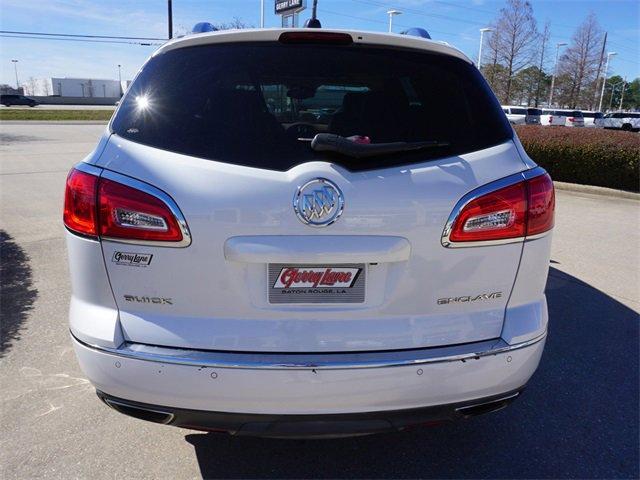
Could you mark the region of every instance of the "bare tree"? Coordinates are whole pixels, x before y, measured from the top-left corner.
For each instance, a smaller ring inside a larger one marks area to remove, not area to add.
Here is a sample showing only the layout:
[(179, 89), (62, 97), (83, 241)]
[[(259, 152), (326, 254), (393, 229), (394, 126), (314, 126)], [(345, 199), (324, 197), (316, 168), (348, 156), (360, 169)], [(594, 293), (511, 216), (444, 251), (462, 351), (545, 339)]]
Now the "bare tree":
[(500, 10), (500, 15), (497, 19), (495, 29), (500, 33), (496, 38), (495, 49), (497, 53), (497, 59), (505, 68), (506, 82), (503, 100), (508, 103), (510, 99), (514, 75), (522, 69), (530, 65), (535, 55), (539, 35), (537, 29), (537, 23), (533, 14), (533, 10), (529, 2), (525, 0), (507, 0), (506, 6)]
[(594, 96), (595, 83), (603, 38), (603, 32), (597, 21), (595, 14), (591, 13), (577, 29), (572, 38), (571, 44), (565, 51), (560, 60), (559, 72), (569, 77), (568, 96), (565, 101), (568, 106), (575, 108), (579, 105), (590, 105)]
[(42, 79), (40, 82), (41, 86), (41, 90), (43, 94), (43, 95), (47, 96), (51, 95), (50, 84), (50, 82), (46, 79)]
[(26, 95), (30, 95), (32, 96), (37, 94), (38, 86), (38, 80), (33, 77), (29, 77), (28, 81), (23, 84), (22, 86), (24, 90)]
[(232, 21), (214, 24), (215, 28), (219, 30), (240, 29), (244, 29), (255, 28), (254, 26), (246, 23), (241, 19), (235, 16)]

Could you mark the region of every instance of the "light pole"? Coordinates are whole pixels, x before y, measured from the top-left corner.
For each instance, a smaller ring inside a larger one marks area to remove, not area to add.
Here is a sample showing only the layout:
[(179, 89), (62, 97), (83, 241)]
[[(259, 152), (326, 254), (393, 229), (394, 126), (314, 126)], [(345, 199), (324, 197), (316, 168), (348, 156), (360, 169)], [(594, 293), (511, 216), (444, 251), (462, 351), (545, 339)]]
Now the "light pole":
[(118, 71), (119, 85), (119, 89), (120, 97), (122, 97), (123, 93), (122, 87), (121, 70), (121, 64), (118, 64)]
[(619, 106), (619, 110), (622, 110), (622, 106), (624, 97), (625, 90), (627, 85), (626, 79), (626, 75), (622, 85), (621, 96)]
[(167, 6), (168, 18), (167, 17), (168, 25), (168, 38), (171, 39), (173, 38), (173, 21), (172, 4), (172, 0), (168, 0), (167, 2)]
[(388, 10), (387, 13), (389, 16), (389, 33), (392, 33), (393, 22), (393, 18), (394, 16), (402, 14), (402, 12), (398, 10), (390, 9), (392, 10)]
[(19, 89), (19, 82), (18, 77), (17, 66), (18, 60), (16, 59), (12, 59), (11, 61), (14, 65), (15, 74), (16, 80), (16, 90)]
[(559, 53), (559, 49), (561, 46), (565, 46), (568, 44), (565, 42), (564, 42), (557, 43), (556, 48), (555, 64), (554, 68), (554, 72), (552, 76), (552, 80), (551, 84), (550, 91), (548, 106), (551, 107), (552, 105), (553, 94), (555, 82), (555, 78), (557, 74), (558, 62)]
[(617, 86), (623, 84), (623, 82), (618, 82), (609, 86), (611, 86), (611, 89), (610, 102), (608, 110), (609, 112), (612, 108), (613, 103), (613, 99), (615, 92), (615, 88), (616, 90)]
[(264, 4), (264, 0), (260, 0), (260, 27), (263, 28), (264, 28), (265, 11), (264, 9), (265, 5)]
[(612, 56), (617, 55), (617, 53), (615, 52), (608, 52), (604, 70), (604, 77), (602, 87), (599, 104), (598, 111), (602, 111), (602, 105), (604, 93), (604, 91), (607, 79), (608, 70), (610, 58)]
[(480, 31), (480, 40), (479, 51), (478, 55), (477, 68), (480, 69), (481, 65), (482, 58), (483, 38), (485, 32), (491, 32), (494, 30), (491, 28), (481, 28)]

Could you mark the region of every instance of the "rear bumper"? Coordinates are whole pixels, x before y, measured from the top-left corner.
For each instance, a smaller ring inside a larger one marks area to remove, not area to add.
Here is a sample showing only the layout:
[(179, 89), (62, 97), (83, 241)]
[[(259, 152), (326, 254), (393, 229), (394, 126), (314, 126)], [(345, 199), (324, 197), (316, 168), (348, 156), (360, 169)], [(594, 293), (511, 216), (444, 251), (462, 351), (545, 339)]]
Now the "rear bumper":
[(310, 438), (360, 435), (396, 431), (416, 426), (430, 426), (463, 419), (499, 410), (506, 407), (521, 395), (522, 389), (500, 395), (467, 402), (411, 409), (338, 414), (302, 415), (253, 414), (192, 410), (140, 403), (111, 396), (98, 390), (97, 395), (106, 404), (120, 413), (144, 420), (185, 428), (207, 431), (222, 432), (242, 436), (255, 436), (279, 438)]
[[(380, 428), (387, 429), (409, 424), (395, 420), (397, 410), (400, 419), (411, 409), (418, 420), (450, 420), (464, 416), (457, 408), (503, 398), (523, 388), (537, 367), (544, 347), (545, 334), (532, 340), (511, 346), (499, 339), (451, 347), (391, 352), (304, 355), (294, 354), (240, 354), (170, 349), (129, 343), (117, 349), (94, 348), (73, 338), (74, 347), (81, 367), (103, 398), (111, 398), (128, 405), (141, 405), (172, 415), (171, 424), (195, 427), (218, 428), (214, 425), (222, 421), (222, 429), (254, 433), (255, 424), (285, 423), (285, 430), (292, 428), (290, 419), (300, 427), (300, 415), (306, 426), (313, 417), (331, 415), (355, 415), (359, 429), (370, 430), (375, 424), (359, 420), (373, 418)], [(340, 417), (346, 424), (334, 424), (335, 431), (341, 432), (354, 423), (347, 417)], [(242, 418), (253, 415), (264, 416), (258, 421), (245, 422)], [(232, 428), (227, 428), (226, 418), (232, 418)], [(251, 422), (251, 427), (236, 427)]]

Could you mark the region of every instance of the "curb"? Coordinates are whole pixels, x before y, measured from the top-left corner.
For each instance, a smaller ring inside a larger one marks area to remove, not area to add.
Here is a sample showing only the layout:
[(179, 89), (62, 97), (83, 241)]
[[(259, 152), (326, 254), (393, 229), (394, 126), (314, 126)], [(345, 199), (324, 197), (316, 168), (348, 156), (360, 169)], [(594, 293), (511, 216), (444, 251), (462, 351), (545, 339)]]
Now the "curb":
[(558, 190), (582, 193), (611, 197), (628, 199), (640, 201), (640, 193), (626, 191), (596, 186), (576, 184), (572, 183), (554, 181), (555, 188)]

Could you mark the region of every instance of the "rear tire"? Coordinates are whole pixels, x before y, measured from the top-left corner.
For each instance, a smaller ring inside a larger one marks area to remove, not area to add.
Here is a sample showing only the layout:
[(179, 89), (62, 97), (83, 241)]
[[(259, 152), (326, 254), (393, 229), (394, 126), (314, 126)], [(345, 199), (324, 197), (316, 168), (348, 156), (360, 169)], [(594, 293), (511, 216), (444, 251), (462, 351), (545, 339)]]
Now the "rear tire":
[(623, 124), (621, 128), (624, 131), (632, 131), (633, 129), (631, 125), (631, 124), (626, 123), (628, 124)]

